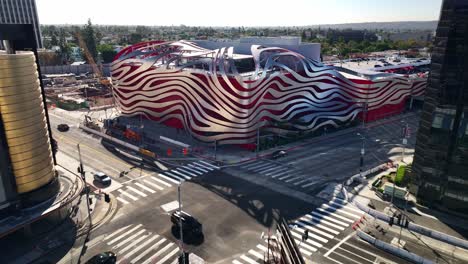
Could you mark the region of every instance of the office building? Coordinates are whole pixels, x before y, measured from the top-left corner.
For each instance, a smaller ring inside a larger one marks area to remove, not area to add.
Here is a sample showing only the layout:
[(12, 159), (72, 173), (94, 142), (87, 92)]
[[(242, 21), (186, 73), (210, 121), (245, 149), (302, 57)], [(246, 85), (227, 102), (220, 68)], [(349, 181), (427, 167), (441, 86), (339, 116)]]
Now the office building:
[(444, 0), (442, 6), (441, 13), (433, 48), (431, 68), (417, 139), (414, 158), (412, 186), (411, 191), (416, 194), (420, 201), (429, 205), (438, 204), (443, 207), (458, 211), (468, 212), (468, 75), (468, 2), (463, 0)]
[[(38, 48), (43, 48), (42, 39), (35, 0), (0, 0), (0, 24), (32, 24), (34, 31), (36, 43)], [(0, 42), (0, 48), (3, 46)]]

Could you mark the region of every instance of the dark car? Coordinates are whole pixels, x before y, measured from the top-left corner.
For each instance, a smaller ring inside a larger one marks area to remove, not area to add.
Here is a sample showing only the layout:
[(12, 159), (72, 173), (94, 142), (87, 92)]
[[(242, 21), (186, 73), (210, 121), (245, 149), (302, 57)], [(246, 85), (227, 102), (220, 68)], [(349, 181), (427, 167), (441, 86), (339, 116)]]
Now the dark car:
[(116, 263), (117, 258), (115, 253), (111, 252), (112, 251), (108, 251), (106, 252), (100, 253), (94, 256), (85, 263), (88, 264), (112, 264)]
[(100, 172), (98, 172), (94, 174), (94, 180), (95, 180), (104, 185), (110, 185), (111, 181), (111, 178), (104, 173)]
[(271, 158), (276, 159), (283, 157), (287, 155), (286, 151), (282, 150), (278, 150), (276, 151), (271, 154)]
[(171, 214), (171, 221), (173, 224), (176, 230), (180, 232), (180, 220), (182, 223), (182, 227), (183, 235), (186, 236), (195, 237), (203, 234), (202, 225), (199, 221), (189, 214), (183, 211), (176, 211)]
[(66, 124), (60, 124), (57, 126), (57, 130), (61, 132), (65, 132), (69, 130), (69, 126)]

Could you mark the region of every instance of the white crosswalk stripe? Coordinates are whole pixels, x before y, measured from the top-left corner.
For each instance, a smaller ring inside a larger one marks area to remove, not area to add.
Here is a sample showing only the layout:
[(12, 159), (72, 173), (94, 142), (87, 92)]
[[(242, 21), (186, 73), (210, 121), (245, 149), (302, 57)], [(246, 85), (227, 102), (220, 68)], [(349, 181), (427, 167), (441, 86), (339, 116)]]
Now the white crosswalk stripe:
[(118, 259), (118, 263), (156, 263), (160, 264), (165, 263), (171, 263), (177, 260), (177, 252), (180, 250), (176, 244), (157, 234), (154, 234), (145, 229), (142, 224), (140, 224), (135, 226), (131, 225), (126, 226), (115, 231), (103, 239), (106, 244), (112, 248), (109, 250), (116, 252), (119, 257)]
[(206, 162), (202, 160), (200, 160), (198, 161), (208, 166), (210, 166), (214, 169), (220, 170), (219, 169), (221, 168), (210, 163)]
[(149, 180), (143, 180), (145, 183), (151, 186), (160, 190), (164, 190), (164, 188), (154, 183)]
[[(349, 224), (360, 218), (364, 214), (352, 205), (343, 200), (333, 199), (329, 202), (325, 203), (294, 221), (289, 225), (290, 231), (299, 249), (305, 257), (310, 257), (321, 248), (326, 245), (326, 248), (331, 248), (335, 245), (329, 243), (338, 243), (338, 240), (334, 238), (347, 228)], [(267, 245), (267, 240), (262, 244), (258, 244), (255, 249), (250, 250), (232, 262), (236, 264), (243, 263), (253, 263), (257, 260), (263, 259), (263, 254), (268, 250)], [(306, 230), (308, 235), (307, 239), (303, 242), (302, 240)]]
[(120, 197), (116, 197), (116, 199), (124, 204), (129, 204), (129, 202), (124, 199)]
[(156, 193), (156, 191), (155, 191), (150, 188), (149, 188), (146, 186), (140, 183), (137, 182), (134, 184), (145, 190), (151, 193)]
[(134, 188), (131, 186), (127, 186), (127, 190), (129, 190), (137, 194), (138, 194), (143, 197), (147, 197), (148, 196), (144, 193), (140, 191), (135, 188)]
[(129, 181), (122, 188), (115, 191), (119, 193), (116, 198), (122, 205), (127, 205), (139, 199), (148, 197), (148, 195), (157, 193), (159, 191), (163, 191), (165, 188), (172, 187), (172, 184), (179, 184), (184, 181), (189, 180), (215, 170), (219, 169), (221, 168), (205, 161), (200, 160), (198, 161), (189, 163), (184, 166), (165, 171), (164, 173), (160, 173), (153, 175), (144, 176), (141, 180), (137, 179)]
[(176, 171), (180, 172), (180, 173), (188, 175), (192, 177), (197, 177), (198, 175), (193, 173), (193, 172), (186, 170), (185, 170), (182, 168), (177, 168)]
[(190, 171), (197, 174), (198, 175), (203, 175), (203, 173), (199, 171), (195, 170), (192, 168), (188, 166), (182, 166), (184, 167), (180, 167), (183, 168), (185, 170)]
[[(170, 177), (174, 178), (180, 181), (185, 181), (185, 179), (181, 178), (181, 177), (173, 173), (173, 171), (167, 171), (164, 173)], [(191, 179), (191, 178), (187, 176), (184, 178), (190, 179)]]
[(160, 174), (157, 175), (162, 178), (172, 182), (176, 184), (180, 184), (181, 181), (178, 181), (165, 175), (160, 173)]
[(123, 195), (133, 200), (133, 201), (137, 201), (139, 199), (134, 196), (126, 192), (121, 189), (118, 189), (119, 192)]
[(195, 162), (194, 165), (197, 165), (205, 169), (211, 171), (215, 169), (211, 167), (198, 162)]
[(188, 166), (194, 169), (204, 173), (208, 173), (210, 171), (203, 168), (200, 168), (200, 167), (193, 164), (188, 164)]
[(151, 176), (150, 178), (155, 181), (157, 181), (157, 182), (167, 186), (167, 187), (171, 187), (172, 185), (168, 183), (161, 180), (154, 176)]

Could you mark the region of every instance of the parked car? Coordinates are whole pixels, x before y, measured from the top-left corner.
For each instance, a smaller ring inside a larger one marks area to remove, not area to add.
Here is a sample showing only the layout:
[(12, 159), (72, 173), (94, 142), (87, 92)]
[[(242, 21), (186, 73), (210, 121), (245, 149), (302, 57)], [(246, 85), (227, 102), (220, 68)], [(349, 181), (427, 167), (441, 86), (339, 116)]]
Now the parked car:
[(100, 253), (94, 256), (85, 263), (87, 264), (112, 264), (116, 263), (117, 259), (116, 254), (110, 251), (105, 252), (101, 253)]
[(271, 158), (276, 159), (283, 157), (285, 157), (287, 155), (286, 151), (282, 150), (278, 150), (276, 151), (271, 154)]
[(94, 180), (95, 180), (104, 185), (109, 185), (111, 182), (111, 178), (107, 175), (106, 174), (101, 172), (98, 172), (94, 174)]
[(57, 130), (61, 132), (65, 132), (69, 130), (69, 126), (66, 124), (60, 124), (57, 126)]

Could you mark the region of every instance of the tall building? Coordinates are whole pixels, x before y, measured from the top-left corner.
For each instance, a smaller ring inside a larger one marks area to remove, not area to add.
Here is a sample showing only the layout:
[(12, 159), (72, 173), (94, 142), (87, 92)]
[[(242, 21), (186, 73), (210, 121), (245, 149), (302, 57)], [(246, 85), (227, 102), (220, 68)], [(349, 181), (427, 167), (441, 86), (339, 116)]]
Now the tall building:
[(416, 143), (413, 168), (414, 173), (411, 191), (417, 194), (420, 201), (430, 205), (436, 203), (453, 210), (468, 212), (468, 75), (468, 0), (444, 0), (442, 6), (432, 54), (431, 70)]
[(43, 48), (42, 39), (35, 0), (0, 0), (0, 24), (32, 24), (34, 29), (35, 37), (38, 48)]

